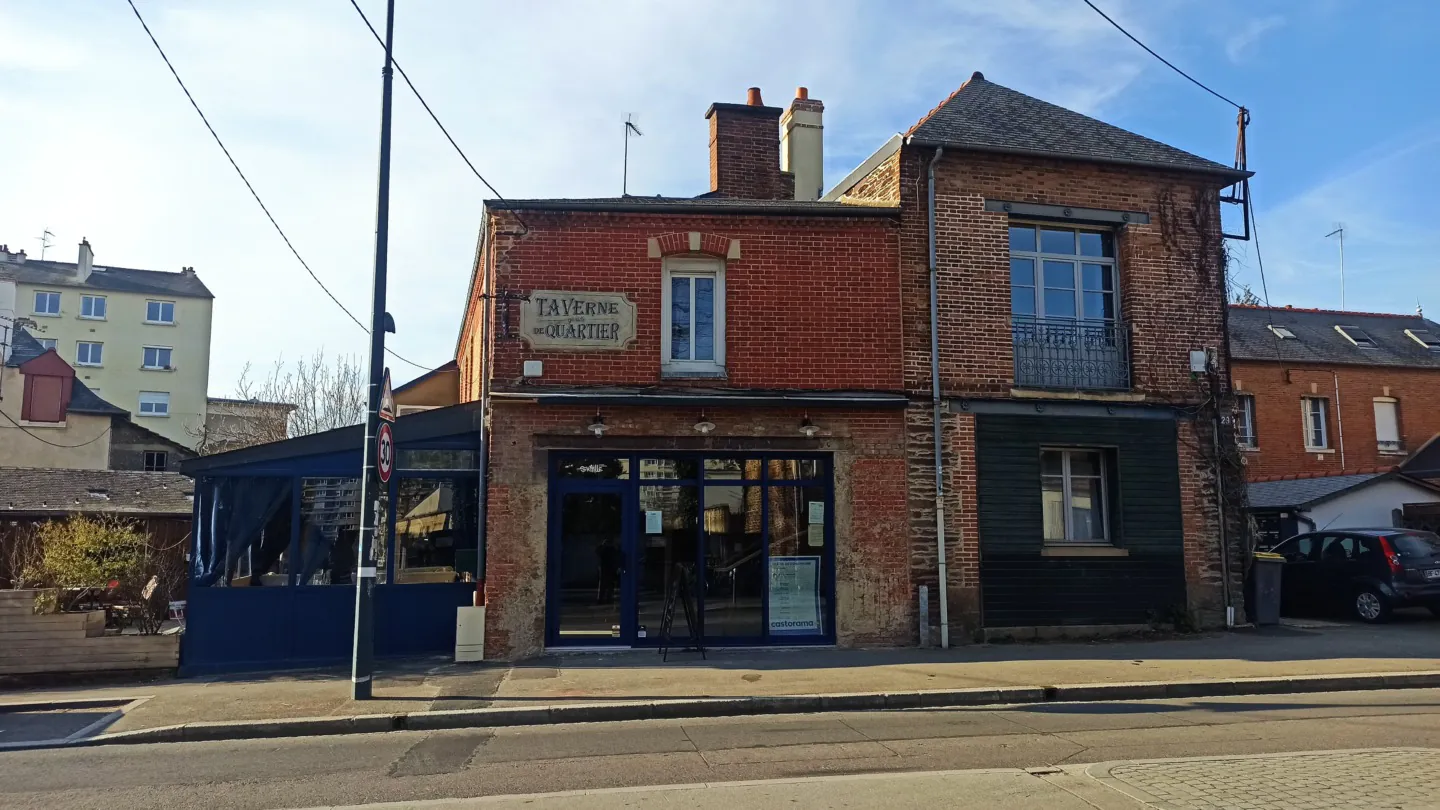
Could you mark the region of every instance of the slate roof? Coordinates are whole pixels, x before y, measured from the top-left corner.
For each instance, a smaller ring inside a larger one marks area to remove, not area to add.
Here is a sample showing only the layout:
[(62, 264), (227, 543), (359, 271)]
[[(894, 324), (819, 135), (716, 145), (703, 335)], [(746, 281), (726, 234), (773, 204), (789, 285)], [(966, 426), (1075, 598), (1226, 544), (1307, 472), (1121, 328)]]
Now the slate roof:
[[(1440, 338), (1440, 325), (1417, 315), (1397, 315), (1320, 310), (1232, 305), (1229, 310), (1230, 351), (1233, 358), (1247, 360), (1431, 368), (1440, 368), (1440, 352), (1426, 348), (1406, 334), (1404, 330), (1425, 330)], [(1359, 348), (1335, 329), (1336, 325), (1353, 326), (1365, 332), (1376, 344), (1376, 348)], [(1268, 328), (1272, 322), (1291, 331), (1296, 338), (1281, 340)]]
[(1247, 484), (1250, 508), (1298, 508), (1335, 496), (1369, 483), (1388, 474), (1384, 473), (1368, 473), (1259, 482)]
[(100, 470), (0, 467), (0, 479), (6, 483), (0, 493), (0, 517), (7, 513), (54, 514), (82, 513), (99, 514), (166, 515), (187, 516), (192, 513), (193, 482), (179, 473)]
[(581, 211), (645, 213), (708, 213), (814, 217), (837, 216), (867, 217), (872, 216), (899, 217), (900, 209), (892, 206), (866, 206), (835, 202), (704, 197), (656, 197), (626, 196), (604, 198), (579, 198), (486, 200), (486, 207), (494, 210)]
[(1440, 432), (1429, 439), (1399, 465), (1399, 469), (1404, 473), (1410, 476), (1429, 479), (1434, 478), (1440, 479)]
[(69, 287), (165, 296), (209, 298), (215, 297), (194, 273), (159, 271), (96, 265), (86, 281), (81, 283), (76, 277), (77, 265), (73, 263), (28, 259), (24, 263), (0, 262), (0, 277), (11, 278), (18, 282), (48, 286)]
[(1216, 174), (1233, 180), (1252, 174), (1240, 171), (988, 81), (979, 71), (906, 133), (913, 143), (973, 150), (1023, 154)]
[[(105, 414), (128, 416), (129, 412), (110, 403), (88, 388), (80, 379), (76, 378), (72, 387), (71, 400), (68, 410), (77, 413)], [(25, 328), (17, 328), (12, 343), (11, 355), (4, 365), (10, 367), (17, 367), (35, 358), (47, 351)]]

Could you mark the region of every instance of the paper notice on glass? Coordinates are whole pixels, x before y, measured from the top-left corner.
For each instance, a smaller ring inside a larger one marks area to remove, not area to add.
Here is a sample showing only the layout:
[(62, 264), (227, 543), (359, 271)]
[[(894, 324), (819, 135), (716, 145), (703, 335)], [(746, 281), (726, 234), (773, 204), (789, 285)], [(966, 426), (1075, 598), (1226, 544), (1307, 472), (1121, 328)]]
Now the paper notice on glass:
[(769, 631), (771, 635), (816, 635), (822, 632), (820, 619), (819, 580), (821, 557), (771, 557), (769, 561), (769, 580), (768, 601)]
[(645, 510), (645, 532), (648, 534), (659, 534), (663, 533), (663, 513), (659, 510)]
[(808, 501), (808, 523), (813, 524), (823, 524), (825, 521), (825, 505), (823, 501)]
[(808, 547), (817, 548), (823, 548), (824, 544), (824, 528), (823, 524), (809, 524), (807, 534), (807, 543)]

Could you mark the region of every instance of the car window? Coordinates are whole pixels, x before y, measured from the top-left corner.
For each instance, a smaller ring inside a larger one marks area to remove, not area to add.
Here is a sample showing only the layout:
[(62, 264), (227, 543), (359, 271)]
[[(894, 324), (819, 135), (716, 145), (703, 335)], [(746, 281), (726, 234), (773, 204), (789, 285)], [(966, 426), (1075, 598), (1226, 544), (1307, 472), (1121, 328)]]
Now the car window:
[(1380, 538), (1372, 536), (1363, 536), (1358, 539), (1357, 560), (1361, 562), (1378, 564), (1384, 561), (1385, 552)]
[(1321, 551), (1321, 560), (1327, 562), (1331, 561), (1340, 562), (1349, 561), (1354, 558), (1355, 540), (1352, 536), (1325, 536)]
[(1440, 554), (1440, 537), (1428, 532), (1410, 532), (1402, 534), (1393, 535), (1388, 538), (1395, 550), (1400, 556), (1408, 558), (1421, 557), (1428, 557)]
[(1318, 537), (1305, 535), (1290, 539), (1276, 547), (1273, 551), (1284, 556), (1288, 562), (1301, 562), (1310, 561), (1315, 558), (1318, 545)]

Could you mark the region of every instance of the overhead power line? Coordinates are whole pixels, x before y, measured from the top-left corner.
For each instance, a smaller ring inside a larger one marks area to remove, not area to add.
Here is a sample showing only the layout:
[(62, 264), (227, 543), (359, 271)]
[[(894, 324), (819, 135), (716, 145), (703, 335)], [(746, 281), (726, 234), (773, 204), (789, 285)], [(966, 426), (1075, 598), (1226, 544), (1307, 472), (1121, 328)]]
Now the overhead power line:
[[(506, 199), (478, 170), (446, 128), (420, 92), (415, 86), (399, 63), (392, 58), (392, 63), (394, 67), (426, 112), (470, 170), (502, 204)], [(378, 43), (383, 47), (384, 40), (371, 23), (356, 0), (349, 1)], [(524, 231), (528, 231), (528, 227), (518, 213), (511, 211)]]
[[(134, 0), (126, 0), (149, 38), (194, 109), (221, 150), (265, 215), (297, 260), (322, 291), (358, 326), (368, 334), (370, 330), (335, 296), (310, 267), (283, 230), (205, 115), (181, 78), (136, 6)], [(430, 367), (405, 358), (387, 347), (386, 351), (399, 360), (417, 368), (429, 371)]]
[(1089, 0), (1082, 1), (1128, 38), (1151, 55), (1194, 84), (1217, 98), (1241, 110), (1242, 106), (1217, 92), (1191, 76), (1157, 53), (1126, 30)]
[(51, 441), (31, 431), (7, 414), (0, 412), (1, 416), (12, 425), (3, 427), (9, 427), (20, 430), (41, 443), (54, 447), (64, 449), (73, 449), (89, 445), (109, 435), (111, 428), (107, 426), (101, 433), (89, 440), (78, 444), (62, 444)]

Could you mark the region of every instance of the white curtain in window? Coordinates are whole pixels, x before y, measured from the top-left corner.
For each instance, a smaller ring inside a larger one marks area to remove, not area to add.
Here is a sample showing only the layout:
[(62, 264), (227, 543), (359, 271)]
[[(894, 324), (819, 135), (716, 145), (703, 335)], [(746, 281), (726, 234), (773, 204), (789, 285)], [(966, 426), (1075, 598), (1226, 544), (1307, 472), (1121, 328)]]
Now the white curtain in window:
[(1396, 403), (1392, 400), (1375, 399), (1374, 403), (1377, 442), (1381, 449), (1399, 449), (1399, 436)]

